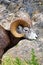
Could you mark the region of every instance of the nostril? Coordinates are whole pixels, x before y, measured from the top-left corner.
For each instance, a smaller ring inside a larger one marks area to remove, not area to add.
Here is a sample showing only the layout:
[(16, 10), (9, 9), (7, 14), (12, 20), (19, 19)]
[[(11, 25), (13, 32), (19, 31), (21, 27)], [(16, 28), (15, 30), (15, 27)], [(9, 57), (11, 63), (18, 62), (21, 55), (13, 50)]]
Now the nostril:
[(38, 36), (35, 37), (38, 38)]

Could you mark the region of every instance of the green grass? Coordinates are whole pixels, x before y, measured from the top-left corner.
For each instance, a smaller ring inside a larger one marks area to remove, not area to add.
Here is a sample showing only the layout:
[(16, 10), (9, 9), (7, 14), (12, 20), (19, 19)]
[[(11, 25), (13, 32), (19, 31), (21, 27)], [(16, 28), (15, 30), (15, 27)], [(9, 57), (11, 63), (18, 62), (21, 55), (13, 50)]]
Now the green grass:
[(31, 54), (31, 60), (27, 61), (26, 61), (28, 65), (39, 65), (37, 57), (36, 57), (34, 49), (32, 49)]
[(3, 59), (2, 64), (3, 65), (27, 65), (26, 62), (17, 57), (15, 58), (9, 57), (11, 56), (7, 56)]
[(2, 65), (39, 65), (37, 57), (36, 57), (34, 49), (32, 49), (31, 54), (31, 58), (28, 62), (27, 60), (25, 61), (24, 59), (24, 61), (17, 57), (15, 58), (13, 58), (10, 56), (9, 55), (4, 58), (2, 62)]

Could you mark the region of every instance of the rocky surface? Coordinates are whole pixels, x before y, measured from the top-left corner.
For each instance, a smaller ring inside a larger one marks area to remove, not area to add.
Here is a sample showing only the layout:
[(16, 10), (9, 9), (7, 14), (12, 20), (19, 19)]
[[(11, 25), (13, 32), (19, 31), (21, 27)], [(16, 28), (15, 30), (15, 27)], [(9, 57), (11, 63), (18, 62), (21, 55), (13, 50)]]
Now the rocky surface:
[(15, 16), (14, 17), (14, 13), (9, 12), (6, 8), (5, 5), (0, 5), (0, 25), (2, 25), (7, 31), (10, 27), (10, 23), (13, 19)]
[(35, 53), (38, 58), (40, 65), (43, 65), (43, 27), (40, 27), (41, 23), (39, 26), (38, 23), (40, 22), (37, 22), (33, 27), (34, 31), (35, 29), (38, 35), (38, 38), (35, 40), (29, 40), (25, 39), (20, 41), (17, 45), (10, 49), (4, 54), (2, 59), (7, 55), (11, 55), (13, 57), (20, 57), (22, 59), (29, 60), (30, 59), (31, 49), (33, 48), (35, 51)]
[[(12, 22), (15, 17), (16, 17), (16, 14), (19, 11), (27, 12), (30, 15), (31, 18), (34, 11), (35, 12), (36, 10), (39, 10), (39, 11), (43, 12), (43, 0), (31, 0), (31, 1), (30, 0), (0, 0), (0, 25), (2, 25), (7, 30), (9, 29), (9, 26), (10, 26), (10, 22)], [(6, 21), (6, 23), (5, 22)], [(8, 24), (6, 25), (6, 24)], [(3, 25), (4, 25), (4, 26)], [(6, 28), (5, 27), (6, 27)]]
[[(32, 29), (36, 31), (36, 34), (38, 34), (38, 38), (35, 40), (28, 40), (26, 39), (22, 40), (15, 46), (9, 50), (4, 54), (2, 59), (8, 54), (13, 56), (14, 57), (18, 56), (23, 59), (29, 59), (30, 57), (30, 53), (32, 52), (30, 52), (33, 47), (34, 49), (36, 54), (39, 60), (40, 65), (43, 65), (43, 0), (0, 0), (0, 25), (4, 25), (3, 27), (5, 28), (5, 26), (7, 31), (9, 28), (10, 22), (11, 22), (15, 19), (16, 15), (16, 14), (18, 11), (22, 11), (25, 12), (26, 11), (30, 16), (31, 18), (33, 14), (34, 18), (35, 17), (34, 23), (32, 23), (36, 25), (32, 26)], [(41, 13), (40, 12), (37, 16), (37, 13), (34, 17), (33, 13), (38, 10), (39, 10)], [(6, 23), (5, 24), (5, 22), (6, 22)], [(3, 24), (1, 24), (1, 23), (2, 23)], [(6, 25), (7, 24), (9, 25)], [(2, 50), (1, 51), (2, 53)]]
[(35, 52), (40, 64), (43, 65), (43, 52), (42, 47), (43, 47), (41, 42), (39, 40), (38, 42), (34, 41), (30, 41), (25, 39), (26, 40), (21, 40), (18, 44), (18, 45), (7, 51), (5, 55), (4, 53), (3, 59), (6, 55), (9, 55), (13, 57), (13, 58), (18, 57), (24, 60), (25, 58), (25, 60), (29, 60), (30, 59), (31, 49), (34, 48), (35, 50)]

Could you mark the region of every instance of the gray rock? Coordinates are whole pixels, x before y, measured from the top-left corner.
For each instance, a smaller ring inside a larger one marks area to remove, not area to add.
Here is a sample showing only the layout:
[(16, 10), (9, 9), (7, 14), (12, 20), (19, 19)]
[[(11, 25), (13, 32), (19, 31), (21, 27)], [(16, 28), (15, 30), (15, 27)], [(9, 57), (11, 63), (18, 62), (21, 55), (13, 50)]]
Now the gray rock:
[[(38, 45), (42, 43), (34, 41), (31, 41), (24, 39), (25, 40), (22, 40), (17, 44), (18, 45), (14, 47), (9, 50), (3, 55), (2, 59), (4, 59), (5, 56), (9, 55), (13, 57), (13, 58), (18, 57), (24, 60), (25, 59), (26, 60), (30, 60), (31, 56), (31, 53), (32, 47), (35, 51), (35, 53), (37, 57), (40, 64), (43, 65), (43, 62), (41, 62), (43, 59), (43, 53), (40, 47), (41, 47), (43, 46), (38, 47), (40, 46)], [(42, 44), (43, 45), (43, 42)]]
[(2, 1), (6, 4), (11, 2), (9, 0), (6, 0)]
[[(10, 30), (10, 24), (11, 24), (11, 22), (13, 22), (13, 20), (15, 17), (14, 13), (8, 13), (8, 14), (7, 13), (3, 14), (3, 19), (0, 21), (0, 25), (4, 27), (4, 29), (6, 29), (6, 30)], [(6, 14), (7, 14), (7, 15)]]
[(2, 1), (4, 0), (0, 0), (0, 3), (4, 2)]
[(7, 9), (11, 12), (15, 12), (14, 11), (16, 12), (16, 8), (17, 4), (12, 2), (11, 2), (8, 7)]
[(6, 4), (4, 5), (9, 5), (10, 3), (10, 1), (8, 0), (2, 0), (2, 3)]
[(0, 21), (6, 17), (8, 13), (8, 11), (6, 9), (5, 5), (0, 5)]
[(35, 22), (34, 27), (42, 28), (43, 30), (43, 12), (35, 14), (33, 16), (34, 20), (35, 18), (34, 22), (34, 24)]
[(43, 28), (43, 21), (40, 22), (40, 21), (35, 25), (39, 27), (39, 28)]
[[(39, 6), (40, 5), (39, 2), (41, 2), (42, 3), (42, 1), (39, 0), (35, 0), (35, 1), (34, 0), (31, 1), (31, 0), (0, 0), (0, 3), (2, 2), (6, 6), (7, 9), (10, 10), (10, 12), (13, 12), (14, 13), (20, 10), (28, 12), (32, 18), (32, 13), (37, 10), (40, 10), (41, 11), (41, 10), (43, 11), (43, 6)], [(38, 2), (38, 3), (37, 3)], [(38, 4), (39, 4), (39, 5)]]

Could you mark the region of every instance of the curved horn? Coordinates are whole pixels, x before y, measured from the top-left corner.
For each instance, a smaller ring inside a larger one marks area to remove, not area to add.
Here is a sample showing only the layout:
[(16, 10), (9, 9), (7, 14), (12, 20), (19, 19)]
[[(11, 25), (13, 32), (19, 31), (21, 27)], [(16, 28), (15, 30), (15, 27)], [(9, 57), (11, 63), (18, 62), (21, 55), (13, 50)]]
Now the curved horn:
[(24, 27), (30, 27), (30, 26), (26, 21), (21, 19), (19, 19), (15, 20), (12, 24), (11, 22), (10, 30), (13, 35), (18, 38), (24, 37), (24, 34), (21, 34), (16, 31), (18, 30), (16, 30), (19, 25), (22, 25)]

